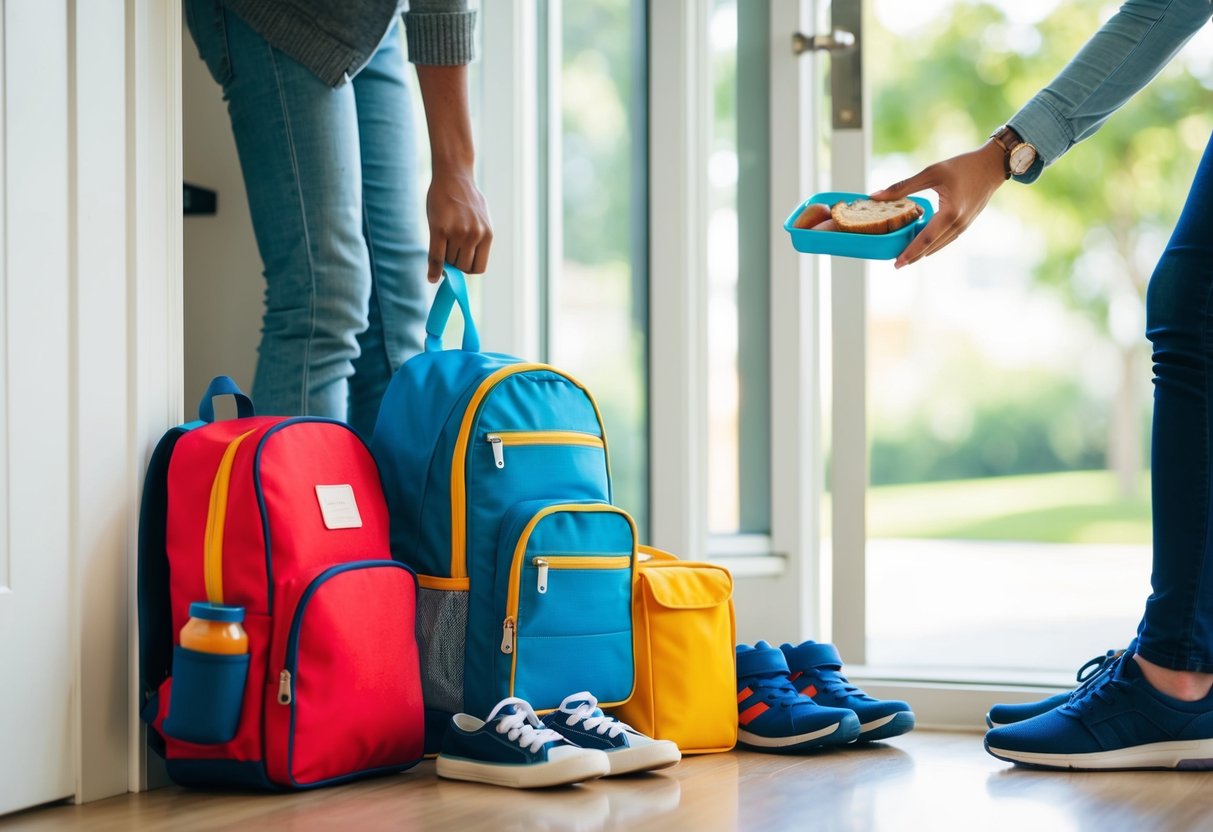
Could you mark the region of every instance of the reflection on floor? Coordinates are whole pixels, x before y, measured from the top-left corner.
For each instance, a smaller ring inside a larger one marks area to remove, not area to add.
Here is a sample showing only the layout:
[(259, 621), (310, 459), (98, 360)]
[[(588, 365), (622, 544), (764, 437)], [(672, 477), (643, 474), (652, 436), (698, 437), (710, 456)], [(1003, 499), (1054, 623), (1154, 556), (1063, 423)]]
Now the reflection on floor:
[(569, 788), (524, 792), (436, 779), (430, 761), (403, 775), (307, 793), (275, 796), (195, 793), (172, 788), (75, 807), (46, 808), (0, 820), (0, 830), (163, 830), (167, 832), (237, 828), (309, 830), (527, 830), (665, 830), (1013, 830), (1017, 832), (1102, 832), (1213, 829), (1213, 774), (1198, 772), (1051, 773), (1013, 768), (984, 754), (980, 735), (919, 731), (888, 743), (794, 758), (739, 752), (690, 758), (667, 772), (597, 782)]

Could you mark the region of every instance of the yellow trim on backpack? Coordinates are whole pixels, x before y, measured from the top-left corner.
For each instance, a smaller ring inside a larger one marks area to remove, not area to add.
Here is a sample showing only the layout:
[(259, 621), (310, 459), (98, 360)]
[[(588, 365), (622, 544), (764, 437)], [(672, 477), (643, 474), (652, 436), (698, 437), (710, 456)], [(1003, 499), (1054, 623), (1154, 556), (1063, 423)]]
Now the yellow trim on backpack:
[(223, 543), (230, 478), (235, 456), (242, 442), (258, 429), (254, 428), (238, 436), (229, 443), (221, 459), (212, 483), (204, 541), (204, 579), (208, 602), (223, 604), (223, 574), (222, 569)]
[(545, 560), (549, 569), (595, 569), (604, 570), (629, 568), (633, 559), (629, 556), (604, 556), (600, 557), (586, 556), (542, 555), (535, 558)]
[(427, 589), (451, 591), (466, 591), (470, 589), (470, 582), (467, 577), (461, 578), (450, 578), (437, 576), (423, 575), (418, 575), (417, 578), (419, 587), (423, 589)]
[(480, 406), (489, 393), (499, 382), (512, 375), (525, 372), (540, 371), (550, 372), (565, 378), (584, 392), (593, 407), (600, 428), (602, 445), (606, 459), (608, 484), (611, 475), (605, 435), (605, 429), (600, 410), (593, 396), (585, 385), (570, 375), (548, 365), (537, 363), (519, 363), (506, 366), (496, 371), (482, 381), (466, 407), (452, 457), (451, 481), (451, 555), (450, 578), (467, 578), (466, 549), (466, 460), (471, 437), (472, 426)]
[(545, 430), (543, 431), (497, 431), (489, 433), (487, 437), (500, 439), (501, 443), (506, 446), (547, 445), (563, 445), (597, 447), (602, 447), (604, 443), (602, 437), (578, 431), (564, 430)]

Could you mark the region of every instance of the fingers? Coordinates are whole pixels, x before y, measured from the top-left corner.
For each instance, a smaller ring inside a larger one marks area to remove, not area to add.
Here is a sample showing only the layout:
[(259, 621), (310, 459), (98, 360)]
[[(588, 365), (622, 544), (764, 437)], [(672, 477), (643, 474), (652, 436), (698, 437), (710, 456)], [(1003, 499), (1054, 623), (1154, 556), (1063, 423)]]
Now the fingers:
[(433, 284), (441, 279), (443, 266), (448, 263), (469, 274), (480, 274), (486, 270), (492, 241), (492, 232), (486, 229), (465, 237), (457, 242), (442, 231), (432, 229), (429, 253), (427, 278)]
[(492, 234), (491, 231), (484, 234), (476, 248), (476, 252), (472, 266), (468, 270), (469, 273), (480, 274), (485, 272), (487, 268), (489, 253), (492, 243)]
[(901, 268), (916, 261), (925, 255), (926, 248), (941, 234), (948, 223), (947, 219), (941, 214), (937, 213), (928, 223), (926, 227), (918, 234), (898, 257), (894, 264), (895, 268)]
[(898, 182), (870, 194), (870, 198), (878, 200), (893, 200), (902, 198), (910, 194), (933, 187), (937, 184), (936, 177), (936, 165), (931, 165), (909, 178)]
[[(896, 269), (914, 263), (941, 250), (957, 238), (967, 228), (967, 223), (945, 214), (937, 214), (928, 225), (911, 243), (894, 263)], [(932, 228), (937, 225), (937, 220), (939, 228)]]
[(430, 283), (436, 283), (441, 279), (444, 266), (447, 261), (447, 240), (445, 235), (438, 230), (432, 228), (428, 256), (428, 263), (427, 278)]

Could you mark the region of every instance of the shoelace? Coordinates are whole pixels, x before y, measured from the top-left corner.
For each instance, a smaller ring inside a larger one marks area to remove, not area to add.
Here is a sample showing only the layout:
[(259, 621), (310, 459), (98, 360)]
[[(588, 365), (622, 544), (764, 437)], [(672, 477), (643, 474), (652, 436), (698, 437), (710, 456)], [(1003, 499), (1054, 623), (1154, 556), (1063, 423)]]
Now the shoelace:
[(1113, 672), (1123, 659), (1123, 651), (1113, 658), (1109, 659), (1100, 671), (1092, 675), (1079, 687), (1072, 693), (1065, 707), (1080, 713), (1095, 699), (1101, 699), (1109, 701), (1121, 684)]
[(815, 672), (816, 679), (821, 683), (817, 685), (819, 690), (837, 695), (849, 696), (854, 695), (861, 695), (866, 696), (861, 689), (853, 685), (840, 671), (829, 668), (817, 668)]
[(595, 730), (600, 735), (606, 734), (613, 739), (626, 730), (632, 730), (628, 725), (610, 716), (603, 714), (593, 714), (597, 707), (597, 698), (588, 692), (583, 691), (564, 698), (560, 706), (560, 712), (567, 714), (566, 725), (574, 726), (581, 721), (587, 730)]
[(1087, 681), (1094, 676), (1099, 674), (1105, 671), (1115, 659), (1119, 658), (1124, 651), (1122, 650), (1108, 650), (1105, 655), (1095, 657), (1090, 660), (1080, 667), (1076, 674), (1076, 681), (1083, 683)]
[(1097, 656), (1085, 663), (1077, 672), (1076, 679), (1080, 684), (1071, 694), (1069, 701), (1072, 705), (1076, 703), (1076, 699), (1086, 700), (1082, 692), (1095, 685), (1101, 679), (1111, 672), (1124, 654), (1125, 650), (1110, 650), (1103, 656)]
[(504, 699), (496, 705), (485, 722), (490, 722), (507, 706), (514, 706), (514, 712), (503, 716), (495, 729), (498, 733), (506, 735), (511, 742), (518, 742), (520, 746), (528, 748), (533, 753), (538, 751), (546, 742), (563, 741), (563, 737), (555, 731), (544, 727), (529, 704), (524, 700), (514, 697)]

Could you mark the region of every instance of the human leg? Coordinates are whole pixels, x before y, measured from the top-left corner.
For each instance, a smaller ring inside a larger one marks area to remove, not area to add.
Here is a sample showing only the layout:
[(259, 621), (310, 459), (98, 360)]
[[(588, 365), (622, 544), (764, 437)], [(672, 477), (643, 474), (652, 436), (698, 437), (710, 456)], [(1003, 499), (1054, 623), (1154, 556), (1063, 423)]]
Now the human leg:
[(349, 391), (349, 422), (367, 438), (374, 428), (382, 395), (393, 373), (408, 359), (422, 350), (424, 323), (429, 297), (425, 276), (427, 252), (424, 240), (416, 155), (416, 137), (413, 111), (405, 78), (406, 65), (397, 30), (394, 26), (367, 66), (352, 80), (357, 107), (363, 186), (363, 231), (370, 254), (371, 289), (368, 327), (359, 337), (360, 349)]
[(370, 285), (369, 257), (362, 233), (362, 189), (355, 98), (350, 86), (332, 90), (303, 67), (275, 49), (217, 0), (186, 0), (193, 34), (207, 65), (227, 70), (215, 76), (224, 88), (266, 282), (266, 308), (253, 391), (259, 413), (346, 417), (349, 379), (360, 350), (356, 336), (366, 328)]
[[(1138, 656), (1146, 661), (1147, 678), (1183, 687), (1184, 696), (1198, 698), (1208, 692), (1213, 672), (1213, 533), (1210, 501), (1213, 497), (1213, 462), (1210, 452), (1213, 418), (1210, 396), (1213, 389), (1213, 240), (1208, 231), (1213, 225), (1213, 140), (1204, 154), (1178, 224), (1153, 274), (1147, 292), (1147, 334), (1153, 345), (1155, 397), (1152, 448), (1153, 559), (1152, 590), (1139, 631)], [(1201, 680), (1175, 674), (1200, 674)]]
[(1152, 452), (1154, 529), (1152, 588), (1136, 643), (1055, 709), (1023, 721), (989, 731), (985, 746), (994, 756), (1014, 762), (1058, 768), (1213, 768), (1213, 547), (1209, 508), (1213, 487), (1210, 446), (1213, 423), (1210, 402), (1213, 372), (1213, 242), (1206, 233), (1213, 219), (1213, 139), (1199, 167), (1178, 224), (1154, 272), (1147, 291), (1147, 334), (1154, 346), (1155, 400)]

